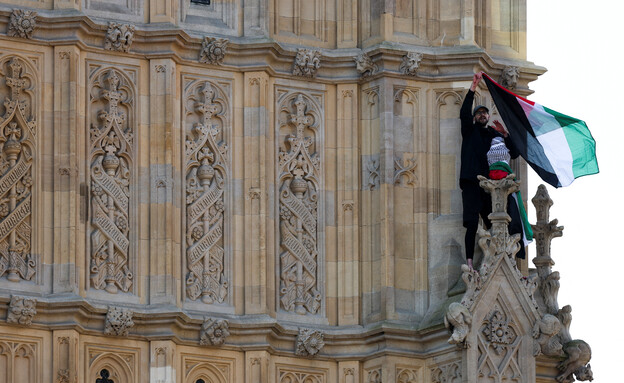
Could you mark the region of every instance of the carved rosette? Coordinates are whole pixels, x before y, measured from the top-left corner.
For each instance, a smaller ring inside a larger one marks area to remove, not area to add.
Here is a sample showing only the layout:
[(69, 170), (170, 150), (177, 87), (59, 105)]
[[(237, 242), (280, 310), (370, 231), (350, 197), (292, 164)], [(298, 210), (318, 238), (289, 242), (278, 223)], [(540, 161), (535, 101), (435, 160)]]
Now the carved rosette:
[(323, 333), (318, 330), (311, 329), (305, 328), (300, 328), (296, 341), (296, 345), (295, 354), (298, 356), (313, 356), (317, 354), (324, 346), (324, 338)]
[(199, 61), (203, 63), (214, 65), (221, 65), (223, 61), (227, 51), (227, 47), (229, 40), (225, 39), (219, 39), (215, 38), (205, 37), (202, 43), (202, 48), (200, 52), (200, 56)]
[(104, 48), (108, 50), (123, 52), (128, 52), (133, 41), (136, 26), (128, 24), (121, 24), (114, 22), (109, 22), (104, 44)]
[(131, 88), (124, 76), (115, 69), (98, 72), (93, 78), (91, 99), (93, 111), (90, 134), (91, 224), (91, 253), (90, 272), (91, 286), (96, 289), (104, 289), (110, 293), (117, 293), (119, 289), (127, 293), (134, 282), (129, 260), (130, 254), (130, 241), (129, 236), (131, 165), (133, 149), (133, 125), (127, 114), (134, 104)]
[(32, 320), (37, 313), (36, 308), (36, 300), (32, 298), (17, 296), (13, 295), (10, 302), (7, 315), (7, 323), (19, 324), (22, 325), (29, 326), (32, 324)]
[(37, 17), (37, 12), (29, 10), (16, 9), (11, 12), (7, 33), (8, 36), (13, 37), (19, 37), (23, 38), (30, 39), (36, 27)]
[(35, 151), (35, 138), (38, 128), (34, 113), (33, 97), (36, 80), (26, 71), (27, 65), (23, 60), (15, 57), (2, 60), (0, 64), (0, 74), (6, 87), (0, 88), (0, 97), (4, 96), (4, 114), (0, 120), (0, 276), (5, 275), (9, 281), (31, 280), (36, 272), (36, 257), (31, 254), (32, 220), (33, 157)]
[(320, 68), (320, 62), (321, 56), (320, 51), (306, 49), (300, 48), (302, 49), (298, 49), (294, 64), (292, 75), (310, 78), (314, 78), (318, 69)]
[(302, 315), (318, 313), (321, 303), (318, 269), (319, 256), (317, 227), (318, 223), (318, 200), (320, 168), (316, 140), (319, 116), (311, 107), (311, 102), (301, 94), (288, 98), (281, 108), (280, 137), (286, 137), (280, 146), (279, 159), (279, 187), (280, 289), (279, 294), (282, 310)]
[(200, 337), (200, 345), (206, 346), (207, 345), (214, 345), (212, 346), (222, 345), (230, 334), (229, 329), (229, 324), (227, 320), (220, 320), (208, 318), (205, 318), (201, 328)]
[(133, 314), (132, 310), (115, 307), (109, 307), (107, 312), (105, 325), (104, 334), (108, 335), (121, 336), (127, 336), (129, 331), (134, 325), (132, 318)]
[(186, 149), (186, 254), (188, 273), (186, 279), (186, 295), (192, 300), (201, 299), (205, 304), (222, 303), (228, 295), (228, 285), (224, 273), (224, 241), (225, 183), (228, 172), (227, 152), (228, 148), (224, 140), (224, 130), (228, 124), (228, 106), (223, 92), (215, 85), (206, 81), (194, 83), (188, 90), (185, 107), (187, 132)]

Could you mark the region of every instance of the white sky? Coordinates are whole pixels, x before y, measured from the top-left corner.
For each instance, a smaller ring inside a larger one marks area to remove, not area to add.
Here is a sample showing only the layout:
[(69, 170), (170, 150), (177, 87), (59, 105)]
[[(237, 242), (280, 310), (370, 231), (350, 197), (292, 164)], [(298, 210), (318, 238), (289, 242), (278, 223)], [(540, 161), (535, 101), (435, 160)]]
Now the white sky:
[[(624, 158), (624, 84), (623, 66), (624, 52), (621, 36), (624, 25), (624, 4), (618, 1), (606, 0), (581, 1), (577, 0), (528, 0), (527, 28), (528, 32), (528, 60), (547, 68), (548, 72), (529, 85), (535, 92), (530, 99), (557, 111), (586, 121), (597, 143), (597, 152), (600, 174), (579, 178), (568, 187), (555, 190), (549, 187), (549, 193), (554, 202), (550, 216), (559, 220), (559, 224), (565, 227), (562, 237), (552, 241), (552, 256), (556, 264), (553, 269), (561, 272), (558, 306), (571, 305), (573, 318), (570, 331), (573, 338), (586, 340), (592, 349), (591, 365), (596, 383), (621, 382), (624, 363), (620, 347), (624, 342), (624, 332), (620, 327), (624, 318), (624, 305), (620, 301), (624, 278), (624, 230), (621, 225), (624, 215), (622, 176), (618, 170)], [(529, 200), (533, 197), (541, 180), (529, 169)], [(529, 214), (531, 222), (535, 221), (534, 207), (529, 201)], [(535, 255), (534, 245), (531, 245), (531, 258)]]

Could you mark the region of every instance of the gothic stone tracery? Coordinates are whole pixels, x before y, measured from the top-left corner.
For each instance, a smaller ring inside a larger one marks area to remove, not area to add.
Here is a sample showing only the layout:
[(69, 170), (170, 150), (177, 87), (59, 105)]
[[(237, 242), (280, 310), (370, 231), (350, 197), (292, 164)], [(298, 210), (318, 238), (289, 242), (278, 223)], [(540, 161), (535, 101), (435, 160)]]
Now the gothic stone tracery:
[(127, 114), (133, 103), (130, 86), (124, 76), (114, 69), (97, 72), (92, 81), (92, 104), (94, 111), (98, 110), (97, 117), (93, 115), (90, 133), (91, 215), (91, 286), (96, 289), (104, 289), (110, 293), (117, 293), (119, 289), (127, 293), (134, 282), (130, 262), (130, 201), (131, 165), (133, 149), (133, 123)]
[(280, 263), (280, 285), (279, 298), (283, 310), (303, 315), (317, 313), (321, 304), (318, 269), (319, 264), (318, 223), (318, 201), (320, 166), (316, 141), (320, 119), (308, 98), (300, 94), (287, 97), (279, 110), (281, 115), (280, 130), (280, 137), (286, 137), (281, 143), (279, 155), (279, 163)]
[(205, 303), (223, 303), (229, 289), (224, 273), (224, 241), (225, 183), (228, 171), (227, 146), (224, 140), (224, 130), (227, 125), (227, 103), (222, 91), (215, 85), (207, 81), (195, 83), (190, 87), (185, 108), (187, 128), (186, 153), (186, 200), (187, 212), (186, 239), (187, 249), (186, 253), (188, 273), (186, 280), (186, 295), (192, 300), (200, 299)]
[(32, 220), (33, 157), (35, 150), (35, 138), (38, 129), (34, 114), (33, 98), (35, 83), (34, 78), (27, 73), (26, 64), (22, 59), (16, 57), (0, 60), (0, 76), (4, 78), (5, 87), (1, 91), (0, 95), (4, 96), (4, 113), (0, 119), (0, 211), (0, 276), (6, 275), (8, 281), (32, 280), (36, 270), (36, 258), (31, 254)]

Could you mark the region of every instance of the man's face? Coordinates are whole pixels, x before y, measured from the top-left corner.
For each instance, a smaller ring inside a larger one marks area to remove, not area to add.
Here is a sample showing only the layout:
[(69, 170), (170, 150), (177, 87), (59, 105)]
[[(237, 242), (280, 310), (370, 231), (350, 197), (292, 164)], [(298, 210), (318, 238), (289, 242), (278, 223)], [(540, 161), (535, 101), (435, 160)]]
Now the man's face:
[(488, 111), (484, 108), (480, 108), (475, 112), (474, 117), (474, 122), (480, 125), (484, 126), (488, 123), (489, 119), (489, 115)]

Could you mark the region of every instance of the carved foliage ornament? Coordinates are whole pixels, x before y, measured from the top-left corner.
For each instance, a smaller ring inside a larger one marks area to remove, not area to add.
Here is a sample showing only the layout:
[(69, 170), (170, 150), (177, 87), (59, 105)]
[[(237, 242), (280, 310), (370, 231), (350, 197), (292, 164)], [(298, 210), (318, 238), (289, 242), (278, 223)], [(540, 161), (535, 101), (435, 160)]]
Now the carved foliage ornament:
[(91, 251), (90, 276), (92, 288), (103, 289), (110, 293), (117, 293), (119, 289), (127, 293), (133, 283), (133, 274), (130, 268), (130, 201), (131, 163), (133, 151), (133, 123), (128, 115), (133, 105), (131, 88), (123, 76), (115, 69), (99, 72), (93, 79), (92, 86), (91, 109), (93, 109), (90, 136), (91, 220)]
[(29, 326), (32, 324), (32, 318), (37, 314), (36, 307), (36, 300), (32, 298), (18, 296), (12, 295), (8, 310), (7, 319), (7, 323), (11, 323)]
[(119, 308), (115, 307), (109, 307), (106, 317), (105, 328), (103, 333), (107, 335), (122, 336), (127, 336), (130, 328), (134, 327), (134, 323), (132, 319), (133, 315), (132, 311), (128, 309)]
[(298, 76), (310, 78), (314, 78), (318, 69), (320, 68), (320, 60), (321, 56), (320, 51), (306, 49), (300, 48), (302, 49), (298, 49), (294, 64), (293, 75)]
[(323, 333), (318, 330), (309, 329), (305, 328), (301, 328), (297, 337), (296, 341), (296, 345), (295, 354), (299, 356), (315, 356), (324, 346), (324, 338)]
[(353, 58), (356, 64), (356, 68), (359, 74), (364, 78), (369, 77), (373, 75), (378, 71), (378, 67), (372, 60), (369, 55), (364, 52)]
[(399, 70), (402, 74), (412, 76), (416, 76), (418, 69), (423, 58), (423, 53), (411, 52), (402, 57), (402, 61), (400, 65)]
[[(309, 102), (299, 93), (290, 106), (288, 102), (279, 110), (282, 115), (280, 134), (286, 140), (280, 144), (279, 163), (280, 265), (280, 303), (283, 310), (303, 315), (317, 313), (321, 303), (321, 295), (319, 291), (318, 261), (318, 237), (317, 233), (318, 217), (317, 211), (320, 167), (316, 145), (316, 126), (319, 122), (319, 115), (310, 110)], [(290, 113), (294, 107), (294, 113)]]
[(4, 80), (5, 88), (0, 89), (0, 97), (4, 96), (4, 104), (5, 112), (0, 121), (0, 276), (6, 275), (9, 281), (31, 280), (36, 273), (36, 259), (31, 253), (32, 218), (33, 158), (35, 151), (35, 138), (37, 131), (37, 125), (34, 115), (33, 97), (35, 81), (26, 71), (27, 64), (19, 58), (11, 58), (0, 61), (0, 75)]
[(228, 285), (224, 273), (224, 241), (225, 181), (228, 173), (227, 146), (224, 140), (224, 130), (228, 124), (227, 113), (228, 109), (225, 96), (215, 85), (208, 82), (199, 82), (190, 87), (185, 110), (187, 131), (186, 150), (186, 240), (187, 248), (186, 252), (188, 273), (186, 280), (186, 295), (192, 300), (200, 299), (205, 303), (222, 303), (227, 295)]
[(200, 337), (200, 345), (206, 346), (207, 345), (211, 345), (215, 346), (223, 344), (228, 336), (230, 335), (229, 328), (229, 324), (227, 320), (221, 320), (206, 318), (203, 323), (201, 328)]
[(202, 48), (200, 52), (200, 56), (199, 61), (203, 63), (214, 65), (221, 65), (223, 61), (227, 51), (228, 41), (227, 39), (221, 39), (205, 37), (202, 43)]
[(7, 32), (7, 35), (11, 37), (19, 37), (23, 38), (30, 39), (36, 27), (37, 12), (34, 11), (17, 9), (18, 10), (13, 10), (11, 14)]
[(121, 24), (114, 22), (109, 22), (107, 33), (106, 32), (104, 47), (108, 50), (124, 52), (128, 52), (133, 41), (135, 30), (135, 26), (128, 24)]

